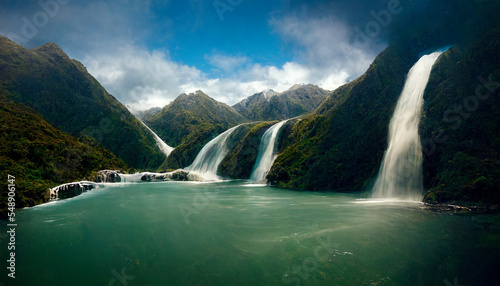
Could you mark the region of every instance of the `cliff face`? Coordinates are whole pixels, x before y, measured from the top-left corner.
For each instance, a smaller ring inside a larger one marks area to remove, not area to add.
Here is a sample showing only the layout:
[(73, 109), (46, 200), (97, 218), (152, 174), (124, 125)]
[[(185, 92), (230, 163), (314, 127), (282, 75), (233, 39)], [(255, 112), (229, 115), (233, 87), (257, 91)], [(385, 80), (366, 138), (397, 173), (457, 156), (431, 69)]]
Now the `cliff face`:
[[(424, 153), (423, 169), (425, 189), (429, 190), (425, 196), (425, 201), (438, 202), (460, 201), (500, 203), (499, 183), (500, 117), (499, 99), (500, 79), (499, 30), (494, 30), (480, 38), (454, 47), (443, 53), (434, 66), (424, 96), (425, 103), (420, 129)], [(413, 65), (421, 54), (394, 44), (378, 56), (365, 74), (356, 80), (339, 88), (311, 115), (294, 125), (289, 136), (285, 141), (286, 147), (276, 161), (268, 177), (271, 182), (280, 187), (304, 190), (333, 190), (350, 191), (369, 190), (378, 172), (381, 160), (387, 145), (387, 134), (389, 121), (403, 86), (408, 69)]]
[(461, 45), (451, 48), (436, 64), (430, 78), (425, 95), (424, 114), (420, 130), (423, 147), (424, 185), (428, 191), (424, 200), (437, 202), (458, 201), (476, 201), (488, 203), (500, 203), (500, 123), (500, 56), (499, 52), (500, 42), (500, 29), (489, 32), (481, 38), (467, 45)]
[(262, 136), (269, 127), (276, 123), (276, 121), (273, 122), (264, 122), (255, 126), (240, 140), (236, 146), (224, 159), (219, 166), (219, 172), (221, 176), (237, 179), (249, 179), (257, 158)]
[(309, 116), (298, 122), (293, 126), (287, 139), (284, 140), (286, 147), (275, 162), (268, 176), (270, 182), (280, 187), (304, 190), (359, 190), (369, 185), (370, 181), (376, 174), (387, 144), (387, 135), (389, 121), (404, 83), (408, 71), (418, 58), (417, 54), (403, 46), (393, 45), (388, 48), (377, 57), (365, 74), (356, 80), (335, 90), (317, 110), (315, 114)]

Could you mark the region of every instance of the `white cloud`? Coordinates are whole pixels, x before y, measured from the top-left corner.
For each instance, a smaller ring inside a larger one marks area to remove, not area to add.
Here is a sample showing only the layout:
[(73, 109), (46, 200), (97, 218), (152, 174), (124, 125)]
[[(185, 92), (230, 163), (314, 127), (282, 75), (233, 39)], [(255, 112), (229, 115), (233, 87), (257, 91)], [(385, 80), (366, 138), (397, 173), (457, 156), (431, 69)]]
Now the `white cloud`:
[(317, 76), (324, 72), (323, 78), (317, 78), (316, 83), (331, 87), (337, 85), (341, 79), (354, 79), (364, 73), (376, 55), (384, 48), (383, 46), (371, 47), (375, 51), (364, 50), (352, 43), (354, 31), (342, 22), (337, 20), (333, 17), (298, 17), (293, 15), (278, 19), (273, 19), (271, 23), (274, 27), (276, 32), (282, 36), (285, 42), (289, 43), (295, 51), (297, 57), (297, 61), (303, 63)]
[[(287, 48), (292, 50), (295, 57), (280, 65), (264, 65), (239, 51), (235, 56), (225, 51), (204, 56), (206, 63), (200, 63), (200, 67), (213, 67), (210, 73), (201, 71), (198, 67), (182, 64), (171, 59), (168, 50), (178, 48), (167, 40), (173, 36), (176, 28), (174, 18), (161, 18), (160, 10), (165, 8), (166, 3), (160, 4), (147, 0), (123, 0), (115, 2), (97, 0), (99, 1), (73, 1), (61, 7), (57, 15), (50, 19), (50, 23), (39, 32), (29, 45), (41, 44), (51, 41), (62, 43), (62, 48), (69, 53), (70, 57), (80, 60), (105, 88), (133, 111), (166, 105), (180, 94), (202, 90), (213, 98), (231, 105), (253, 94), (270, 88), (280, 92), (298, 83), (312, 83), (326, 89), (332, 90), (344, 83), (355, 78), (364, 72), (374, 58), (376, 51), (371, 53), (358, 48), (350, 42), (353, 34), (352, 29), (328, 15), (322, 16), (288, 14), (270, 21), (271, 29), (282, 38)], [(36, 1), (32, 1), (31, 10), (20, 7), (18, 12), (5, 14), (6, 19), (0, 20), (2, 24), (12, 21), (17, 24), (9, 30), (2, 28), (3, 34), (12, 31), (20, 34), (19, 21), (24, 16), (30, 16), (40, 9)], [(154, 42), (166, 50), (156, 51), (147, 50), (148, 42)], [(161, 26), (156, 24), (161, 19)]]
[(181, 94), (200, 90), (219, 101), (232, 105), (253, 94), (270, 88), (281, 92), (298, 83), (313, 83), (325, 89), (332, 90), (362, 74), (373, 60), (376, 54), (364, 51), (349, 42), (352, 32), (343, 23), (330, 18), (316, 18), (312, 19), (289, 16), (278, 20), (274, 19), (270, 23), (295, 52), (296, 58), (280, 66), (262, 65), (245, 56), (235, 56), (224, 54), (214, 54), (205, 56), (205, 60), (213, 67), (212, 74), (205, 73), (195, 67), (180, 64), (170, 59), (168, 54), (158, 51), (150, 52), (131, 43), (126, 45), (120, 42), (120, 47), (115, 49), (111, 48), (112, 52), (89, 55), (83, 60), (89, 70), (108, 90), (133, 111), (142, 110), (157, 106), (164, 106)]
[(138, 111), (157, 106), (163, 107), (182, 93), (188, 93), (200, 90), (219, 101), (232, 105), (253, 94), (271, 88), (277, 91), (283, 91), (298, 83), (310, 83), (317, 84), (326, 89), (333, 89), (346, 82), (348, 74), (344, 72), (329, 74), (323, 69), (315, 69), (293, 62), (287, 62), (282, 67), (272, 66), (263, 66), (257, 63), (248, 63), (242, 68), (242, 64), (248, 61), (247, 59), (213, 56), (209, 60), (216, 60), (220, 67), (226, 69), (235, 68), (229, 77), (213, 78), (194, 67), (179, 64), (169, 59), (167, 55), (160, 52), (150, 53), (133, 46), (115, 50), (112, 54), (87, 55), (83, 61), (90, 73), (112, 94), (133, 111)]
[(163, 53), (157, 51), (150, 53), (137, 47), (130, 45), (113, 51), (111, 54), (105, 53), (87, 55), (83, 61), (89, 71), (105, 88), (133, 111), (140, 110), (156, 106), (163, 106), (167, 104), (181, 93), (185, 91), (182, 86), (189, 82), (204, 82), (202, 72), (195, 68), (173, 62)]
[(211, 56), (206, 56), (206, 58), (211, 65), (225, 72), (231, 72), (235, 70), (237, 68), (239, 68), (249, 60), (245, 57), (236, 57), (216, 54)]

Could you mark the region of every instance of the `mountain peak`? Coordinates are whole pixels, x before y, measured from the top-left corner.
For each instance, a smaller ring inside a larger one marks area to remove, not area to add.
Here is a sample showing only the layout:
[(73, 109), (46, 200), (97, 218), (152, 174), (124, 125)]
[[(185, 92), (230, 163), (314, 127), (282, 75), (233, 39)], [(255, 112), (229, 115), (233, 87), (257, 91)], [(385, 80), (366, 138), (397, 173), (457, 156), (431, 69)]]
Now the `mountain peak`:
[(51, 52), (64, 53), (64, 52), (57, 44), (53, 42), (49, 42), (49, 43), (44, 44), (32, 50), (47, 52)]
[(305, 86), (305, 84), (296, 84), (294, 85), (287, 90), (288, 91), (290, 91), (298, 89)]
[(183, 93), (178, 96), (174, 101), (179, 102), (179, 101), (188, 100), (193, 100), (196, 98), (207, 98), (212, 100), (214, 100), (202, 91), (201, 90), (197, 90), (197, 91), (189, 93)]
[(314, 110), (327, 98), (329, 91), (323, 89), (315, 85), (309, 84), (296, 84), (287, 90), (279, 93), (270, 89), (253, 95), (244, 99), (233, 106), (238, 112), (247, 118), (253, 120), (281, 120), (294, 117)]
[(0, 46), (10, 45), (13, 46), (20, 46), (8, 38), (0, 35)]
[(69, 60), (69, 58), (66, 54), (60, 47), (60, 46), (55, 43), (51, 42), (50, 42), (36, 48), (32, 50), (33, 52), (42, 53), (53, 56), (58, 56)]
[(266, 99), (270, 99), (273, 96), (278, 95), (280, 94), (272, 89), (269, 89), (265, 91), (264, 90), (263, 95), (264, 95)]
[(188, 135), (200, 132), (201, 128), (195, 127), (200, 124), (204, 124), (204, 128), (215, 128), (215, 126), (221, 126), (228, 128), (246, 121), (244, 117), (238, 113), (231, 107), (212, 98), (200, 90), (193, 93), (179, 95), (176, 99), (166, 106), (159, 112), (145, 122), (168, 144), (174, 146), (179, 146)]

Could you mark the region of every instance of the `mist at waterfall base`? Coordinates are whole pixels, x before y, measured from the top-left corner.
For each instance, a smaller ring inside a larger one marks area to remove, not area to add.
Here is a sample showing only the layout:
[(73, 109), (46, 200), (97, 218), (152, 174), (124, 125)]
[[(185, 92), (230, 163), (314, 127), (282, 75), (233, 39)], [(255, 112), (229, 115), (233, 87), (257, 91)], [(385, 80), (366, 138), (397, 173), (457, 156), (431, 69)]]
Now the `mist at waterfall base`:
[(265, 177), (271, 168), (273, 163), (278, 155), (276, 151), (277, 136), (281, 128), (288, 120), (284, 120), (273, 125), (263, 134), (259, 148), (259, 150), (255, 165), (252, 172), (250, 179), (256, 182), (261, 182), (265, 180)]
[[(422, 210), (420, 205), (400, 203), (386, 204), (360, 204), (359, 195), (334, 193), (297, 192), (264, 186), (248, 186), (248, 181), (228, 181), (211, 183), (167, 182), (115, 183), (72, 198), (17, 211), (16, 216), (16, 280), (8, 278), (2, 266), (0, 281), (10, 285), (124, 285), (448, 285), (442, 281), (449, 281), (451, 286), (457, 278), (459, 285), (492, 285), (500, 280), (498, 272), (500, 244), (499, 238), (491, 231), (500, 227), (498, 215), (455, 216)], [(6, 246), (8, 241), (6, 222), (0, 222), (0, 244)], [(1, 247), (0, 254), (4, 263), (8, 258), (7, 247)]]
[(423, 96), (431, 71), (433, 65), (442, 52), (436, 52), (429, 55), (423, 55), (410, 70), (389, 125), (389, 130), (388, 147), (384, 155), (380, 169), (373, 188), (373, 197), (387, 199), (400, 199), (412, 201), (421, 201), (423, 192), (422, 177), (422, 150), (420, 138), (418, 131), (422, 112), (423, 102)]

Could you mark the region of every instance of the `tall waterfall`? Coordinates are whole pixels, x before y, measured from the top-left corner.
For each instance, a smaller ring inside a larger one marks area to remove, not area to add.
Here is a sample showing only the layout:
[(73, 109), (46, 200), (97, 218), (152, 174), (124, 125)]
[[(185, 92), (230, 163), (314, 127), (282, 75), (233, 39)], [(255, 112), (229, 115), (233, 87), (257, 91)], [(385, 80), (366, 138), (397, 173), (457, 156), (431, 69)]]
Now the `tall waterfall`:
[(281, 127), (289, 120), (285, 120), (271, 126), (263, 135), (259, 147), (259, 151), (250, 179), (257, 182), (264, 181), (267, 174), (271, 168), (274, 162), (278, 155), (276, 151), (277, 136)]
[(220, 180), (216, 173), (219, 165), (229, 151), (226, 146), (226, 142), (228, 138), (240, 125), (231, 128), (216, 137), (206, 144), (198, 154), (193, 163), (189, 166), (184, 169), (191, 173), (201, 176), (202, 179), (210, 181), (215, 180)]
[(374, 185), (372, 196), (378, 198), (394, 198), (418, 201), (422, 199), (423, 186), (422, 185), (422, 149), (418, 128), (421, 117), (423, 102), (423, 94), (427, 84), (431, 71), (433, 65), (442, 52), (436, 52), (429, 55), (422, 56), (419, 60), (410, 70), (390, 123), (389, 130), (388, 147), (384, 155), (377, 179)]
[(175, 148), (172, 147), (167, 144), (154, 132), (143, 122), (140, 120), (139, 120), (152, 134), (153, 135), (157, 145), (162, 152), (168, 157), (170, 154)]

